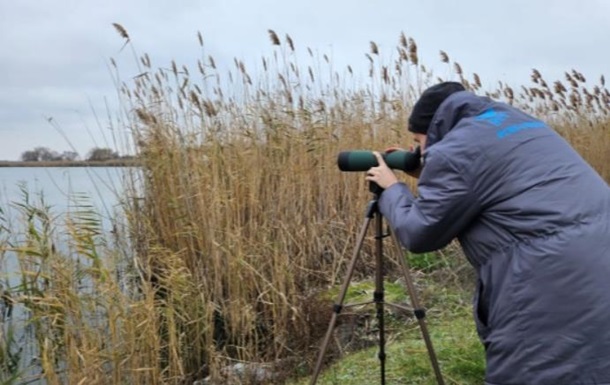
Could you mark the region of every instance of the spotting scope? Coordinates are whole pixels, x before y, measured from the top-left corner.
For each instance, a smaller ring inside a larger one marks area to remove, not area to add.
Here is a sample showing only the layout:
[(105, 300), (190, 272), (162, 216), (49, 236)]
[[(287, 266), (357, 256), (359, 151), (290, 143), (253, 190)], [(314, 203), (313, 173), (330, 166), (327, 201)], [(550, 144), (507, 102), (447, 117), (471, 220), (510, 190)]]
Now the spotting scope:
[[(341, 171), (351, 172), (358, 171), (367, 171), (372, 167), (378, 166), (377, 159), (372, 151), (364, 150), (355, 150), (351, 151), (344, 151), (339, 153), (337, 161), (338, 166)], [(420, 147), (417, 147), (414, 151), (398, 150), (389, 152), (381, 153), (382, 157), (389, 168), (401, 170), (406, 172), (415, 170), (420, 167), (421, 157)]]

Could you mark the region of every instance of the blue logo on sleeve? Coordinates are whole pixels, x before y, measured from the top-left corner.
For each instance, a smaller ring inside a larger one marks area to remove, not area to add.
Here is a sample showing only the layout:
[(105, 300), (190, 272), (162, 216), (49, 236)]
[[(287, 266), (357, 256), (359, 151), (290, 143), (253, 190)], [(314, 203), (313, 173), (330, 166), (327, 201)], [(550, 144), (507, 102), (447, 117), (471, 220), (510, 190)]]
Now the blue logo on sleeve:
[(489, 109), (476, 117), (475, 120), (480, 121), (486, 121), (497, 127), (501, 125), (505, 121), (508, 116), (508, 114), (504, 112), (498, 112), (493, 109)]
[[(544, 123), (536, 120), (532, 120), (499, 129), (496, 133), (497, 137), (501, 139), (514, 134), (523, 130), (546, 127)], [(484, 121), (496, 127), (501, 127), (508, 117), (507, 112), (499, 112), (492, 108), (492, 109), (487, 110), (475, 117), (475, 121)]]
[(523, 130), (528, 129), (541, 128), (546, 126), (543, 122), (539, 121), (530, 121), (522, 123), (513, 125), (498, 131), (497, 132), (497, 136), (500, 140), (508, 136), (516, 133)]

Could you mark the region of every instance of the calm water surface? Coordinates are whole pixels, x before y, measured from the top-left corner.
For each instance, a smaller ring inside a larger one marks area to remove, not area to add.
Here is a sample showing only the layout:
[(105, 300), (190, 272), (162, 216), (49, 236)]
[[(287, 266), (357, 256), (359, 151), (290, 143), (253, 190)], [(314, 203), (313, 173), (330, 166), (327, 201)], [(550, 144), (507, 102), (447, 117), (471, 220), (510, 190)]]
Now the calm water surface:
[(46, 202), (53, 207), (55, 212), (65, 211), (71, 202), (70, 197), (75, 194), (83, 194), (89, 197), (91, 203), (106, 214), (110, 213), (117, 204), (117, 194), (122, 194), (124, 185), (122, 175), (129, 169), (121, 168), (99, 167), (14, 167), (0, 168), (0, 203), (4, 209), (12, 202), (23, 202), (23, 194), (19, 185), (25, 186), (31, 195), (43, 195)]
[[(95, 211), (99, 213), (103, 228), (107, 230), (111, 230), (111, 219), (120, 213), (119, 200), (125, 190), (124, 177), (130, 170), (125, 168), (87, 167), (41, 167), (37, 168), (23, 167), (7, 168), (0, 168), (0, 204), (6, 224), (18, 231), (23, 221), (15, 205), (25, 201), (25, 191), (29, 196), (30, 203), (36, 205), (43, 199), (58, 223), (62, 223), (62, 216), (77, 204), (91, 205)], [(12, 273), (16, 270), (15, 259), (10, 255), (5, 255), (4, 261), (0, 260), (0, 269), (5, 273), (3, 279), (8, 279), (12, 286), (14, 278)]]

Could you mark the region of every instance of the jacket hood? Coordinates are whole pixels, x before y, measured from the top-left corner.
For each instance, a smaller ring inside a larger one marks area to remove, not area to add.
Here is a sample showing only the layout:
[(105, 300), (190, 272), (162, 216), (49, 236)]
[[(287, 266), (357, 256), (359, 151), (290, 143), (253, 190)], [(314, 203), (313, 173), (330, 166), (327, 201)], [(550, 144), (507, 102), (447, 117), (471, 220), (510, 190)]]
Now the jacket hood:
[(478, 96), (469, 91), (462, 91), (451, 95), (440, 105), (433, 118), (432, 123), (428, 131), (427, 136), (426, 147), (430, 147), (444, 138), (458, 123), (461, 119), (478, 115), (493, 102), (490, 98)]

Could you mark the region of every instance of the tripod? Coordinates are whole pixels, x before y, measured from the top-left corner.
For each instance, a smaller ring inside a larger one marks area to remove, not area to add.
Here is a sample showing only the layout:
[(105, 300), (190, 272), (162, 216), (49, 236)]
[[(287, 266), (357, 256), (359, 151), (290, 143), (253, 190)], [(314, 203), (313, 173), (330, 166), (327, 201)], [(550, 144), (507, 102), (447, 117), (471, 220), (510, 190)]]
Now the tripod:
[[(385, 361), (386, 357), (385, 344), (384, 305), (393, 306), (400, 309), (410, 310), (399, 305), (384, 302), (383, 263), (383, 238), (388, 236), (383, 234), (383, 220), (378, 208), (378, 198), (383, 190), (374, 182), (370, 182), (369, 188), (373, 195), (373, 199), (369, 202), (366, 212), (365, 221), (358, 236), (355, 249), (347, 271), (347, 276), (343, 284), (337, 301), (333, 307), (333, 313), (319, 353), (315, 368), (310, 384), (315, 385), (320, 374), (324, 356), (330, 342), (337, 319), (343, 308), (345, 299), (358, 257), (371, 221), (375, 218), (375, 262), (376, 266), (375, 273), (375, 289), (373, 301), (375, 305), (379, 329), (379, 351), (378, 356), (380, 364), (381, 385), (385, 385)], [(425, 310), (420, 306), (416, 291), (409, 272), (409, 268), (405, 259), (399, 256), (399, 262), (405, 281), (414, 311), (415, 316), (418, 322), (436, 378), (438, 385), (444, 385), (444, 382), (425, 321)], [(390, 229), (390, 234), (400, 255), (403, 251)]]

